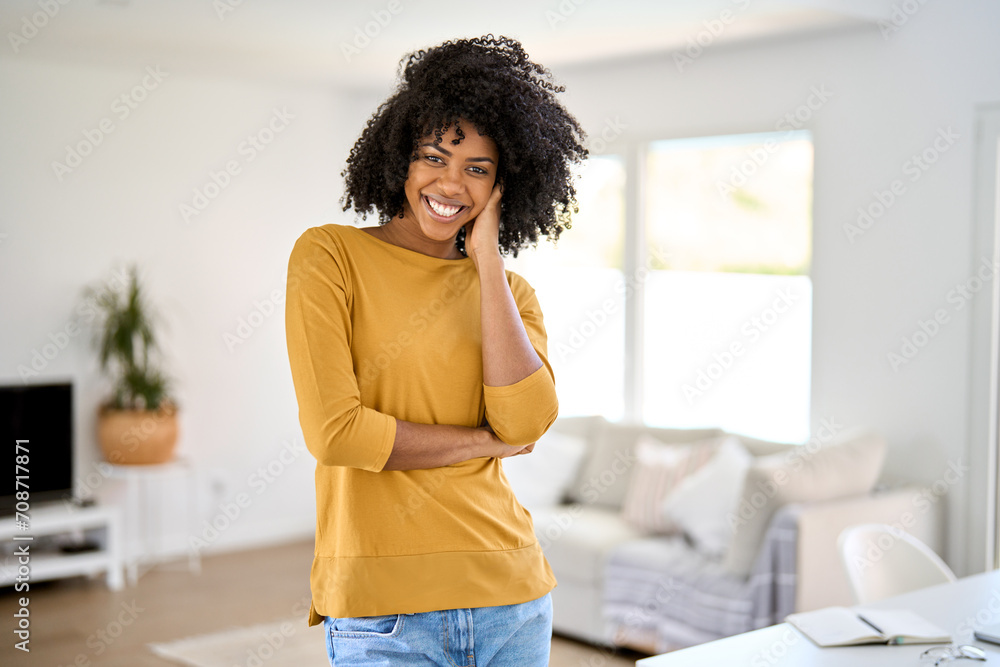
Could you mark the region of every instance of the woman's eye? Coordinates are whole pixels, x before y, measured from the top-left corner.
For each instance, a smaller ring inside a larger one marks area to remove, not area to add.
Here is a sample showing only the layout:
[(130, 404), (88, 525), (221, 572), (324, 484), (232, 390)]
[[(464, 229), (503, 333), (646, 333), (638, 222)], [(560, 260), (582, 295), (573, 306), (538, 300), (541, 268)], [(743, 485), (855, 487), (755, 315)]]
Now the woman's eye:
[(425, 155), (425, 159), (432, 162), (442, 162), (442, 161), (439, 156), (433, 155)]
[(479, 167), (470, 167), (470, 169), (474, 171), (474, 173), (478, 174), (485, 175), (489, 172)]

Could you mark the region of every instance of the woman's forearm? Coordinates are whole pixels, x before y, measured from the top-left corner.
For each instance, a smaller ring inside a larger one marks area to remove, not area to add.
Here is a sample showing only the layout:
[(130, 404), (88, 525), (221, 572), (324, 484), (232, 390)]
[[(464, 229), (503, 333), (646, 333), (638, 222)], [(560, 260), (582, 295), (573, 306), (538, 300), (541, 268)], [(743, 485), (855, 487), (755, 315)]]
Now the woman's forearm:
[(508, 386), (526, 378), (542, 366), (542, 362), (529, 340), (507, 280), (502, 256), (494, 250), (476, 258), (481, 288), (481, 316), (484, 383), (489, 386)]
[(474, 428), (450, 425), (432, 425), (409, 422), (397, 419), (395, 436), (392, 449), (383, 470), (408, 470), (441, 467), (479, 457), (505, 457), (519, 453), (525, 448), (512, 447), (501, 441), (486, 427)]

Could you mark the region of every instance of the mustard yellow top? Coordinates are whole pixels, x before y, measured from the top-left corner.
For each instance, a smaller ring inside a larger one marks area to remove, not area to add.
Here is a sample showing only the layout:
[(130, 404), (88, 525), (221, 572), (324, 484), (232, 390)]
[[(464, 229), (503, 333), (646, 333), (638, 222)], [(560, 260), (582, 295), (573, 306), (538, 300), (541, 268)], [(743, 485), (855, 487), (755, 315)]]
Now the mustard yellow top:
[(513, 604), (537, 599), (557, 584), (535, 536), (531, 516), (515, 499), (498, 458), (482, 457), (428, 470), (383, 471), (395, 437), (395, 418), (420, 423), (477, 427), (487, 422), (502, 441), (515, 446), (535, 442), (557, 417), (557, 401), (541, 312), (533, 290), (524, 279), (507, 270), (507, 279), (530, 340), (544, 365), (514, 385), (493, 387), (483, 385), (479, 277), (471, 259), (443, 260), (390, 244), (354, 227), (330, 224), (305, 230), (295, 244), (289, 259), (286, 310), (287, 347), (305, 444), (317, 460), (315, 475), (317, 514), (315, 555), (310, 578), (312, 595), (309, 625), (321, 623), (324, 616), (343, 617), (425, 612), (433, 610)]

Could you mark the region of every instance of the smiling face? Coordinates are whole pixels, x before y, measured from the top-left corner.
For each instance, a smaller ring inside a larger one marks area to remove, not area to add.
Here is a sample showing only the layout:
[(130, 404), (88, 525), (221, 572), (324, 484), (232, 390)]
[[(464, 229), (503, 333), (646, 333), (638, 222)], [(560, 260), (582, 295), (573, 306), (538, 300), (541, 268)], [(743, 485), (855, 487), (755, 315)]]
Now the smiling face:
[(410, 163), (407, 180), (404, 185), (405, 198), (403, 219), (394, 219), (391, 224), (400, 224), (410, 238), (425, 245), (447, 251), (452, 257), (455, 238), (461, 228), (474, 220), (487, 204), (495, 182), (499, 157), (497, 146), (491, 138), (483, 136), (469, 122), (460, 122), (464, 136), (458, 144), (452, 142), (459, 139), (454, 125), (448, 128), (439, 144), (434, 144), (435, 137), (432, 133), (418, 140), (415, 160)]

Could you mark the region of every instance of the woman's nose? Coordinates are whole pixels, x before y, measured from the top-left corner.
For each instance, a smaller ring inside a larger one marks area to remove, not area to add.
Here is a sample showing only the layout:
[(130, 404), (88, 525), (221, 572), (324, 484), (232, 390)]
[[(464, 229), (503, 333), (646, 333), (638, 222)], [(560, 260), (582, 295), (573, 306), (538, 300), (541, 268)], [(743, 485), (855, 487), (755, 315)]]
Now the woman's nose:
[(449, 167), (443, 170), (439, 178), (439, 184), (442, 190), (442, 194), (448, 193), (452, 194), (460, 192), (464, 186), (462, 179), (462, 174), (461, 169)]

